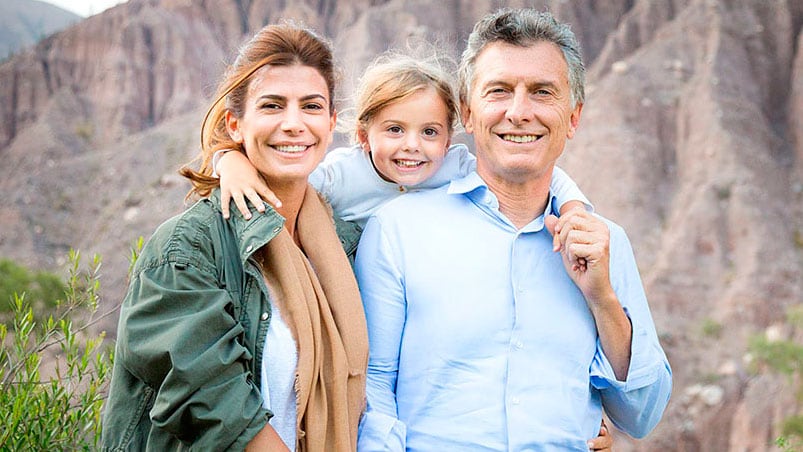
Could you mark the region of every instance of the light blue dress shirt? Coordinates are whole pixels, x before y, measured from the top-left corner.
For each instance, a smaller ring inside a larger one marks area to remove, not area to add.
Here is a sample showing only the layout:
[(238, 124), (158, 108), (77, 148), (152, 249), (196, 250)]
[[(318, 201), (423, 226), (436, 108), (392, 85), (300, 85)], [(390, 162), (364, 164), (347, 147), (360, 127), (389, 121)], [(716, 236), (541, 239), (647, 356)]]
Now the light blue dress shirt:
[[(552, 237), (544, 227), (542, 215), (519, 231), (498, 209), (498, 200), (475, 172), (442, 188), (403, 196), (388, 203), (368, 221), (359, 246), (355, 269), (366, 311), (370, 349), (367, 386), (368, 408), (361, 427), (358, 450), (465, 451), (544, 451), (587, 450), (587, 440), (598, 436), (603, 406), (615, 425), (636, 438), (648, 434), (660, 420), (671, 393), (671, 371), (655, 330), (629, 241), (622, 228), (608, 220), (612, 285), (632, 324), (632, 355), (627, 381), (617, 381), (599, 342), (593, 318), (581, 293), (564, 269), (560, 255), (552, 251)], [(546, 212), (553, 210), (551, 199)]]
[[(386, 202), (403, 194), (441, 187), (455, 179), (464, 177), (476, 168), (476, 159), (464, 144), (455, 144), (450, 146), (441, 166), (432, 176), (422, 183), (412, 186), (404, 186), (383, 180), (375, 170), (370, 157), (359, 145), (337, 148), (330, 151), (309, 178), (310, 184), (318, 190), (332, 207), (336, 215), (346, 221), (351, 221), (363, 227), (370, 216)], [(588, 211), (593, 211), (592, 205), (569, 176), (556, 167), (550, 189), (562, 200), (578, 200), (584, 203)]]

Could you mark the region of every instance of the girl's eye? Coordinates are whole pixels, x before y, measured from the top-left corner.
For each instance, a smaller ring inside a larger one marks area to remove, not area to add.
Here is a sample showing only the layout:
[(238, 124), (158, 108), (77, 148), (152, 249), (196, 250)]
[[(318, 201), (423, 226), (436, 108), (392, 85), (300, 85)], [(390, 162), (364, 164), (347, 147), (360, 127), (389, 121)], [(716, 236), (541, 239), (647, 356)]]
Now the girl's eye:
[(438, 130), (434, 128), (426, 128), (425, 130), (424, 128), (423, 134), (428, 137), (436, 137), (438, 134)]
[(403, 132), (403, 129), (399, 126), (392, 126), (388, 127), (387, 131), (391, 133), (398, 134)]

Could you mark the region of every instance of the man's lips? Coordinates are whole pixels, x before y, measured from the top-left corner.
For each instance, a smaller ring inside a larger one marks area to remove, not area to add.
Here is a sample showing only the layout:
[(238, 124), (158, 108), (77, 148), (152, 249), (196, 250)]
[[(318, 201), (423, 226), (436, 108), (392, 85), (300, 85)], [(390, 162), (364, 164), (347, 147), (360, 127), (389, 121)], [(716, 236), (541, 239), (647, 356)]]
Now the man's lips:
[(505, 141), (517, 143), (530, 143), (536, 141), (542, 137), (542, 135), (530, 134), (498, 134), (499, 137)]

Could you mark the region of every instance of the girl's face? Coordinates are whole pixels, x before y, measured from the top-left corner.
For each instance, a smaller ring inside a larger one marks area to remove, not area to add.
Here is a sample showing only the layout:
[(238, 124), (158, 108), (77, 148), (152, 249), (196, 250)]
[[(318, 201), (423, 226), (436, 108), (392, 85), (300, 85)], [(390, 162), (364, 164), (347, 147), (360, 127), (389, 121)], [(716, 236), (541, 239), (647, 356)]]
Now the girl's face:
[(255, 73), (248, 87), (245, 110), (242, 118), (236, 118), (229, 112), (226, 117), (227, 128), (234, 141), (242, 143), (249, 159), (254, 166), (270, 183), (278, 185), (289, 183), (306, 183), (307, 178), (323, 158), (331, 141), (337, 116), (329, 110), (330, 94), (325, 80), (315, 68), (302, 65), (265, 67)]
[(427, 87), (402, 100), (389, 105), (379, 111), (369, 124), (368, 128), (358, 133), (358, 138), (363, 148), (370, 153), (375, 168), (383, 179), (402, 185), (416, 185), (428, 179), (440, 168), (450, 143), (451, 132), (447, 107), (434, 88)]

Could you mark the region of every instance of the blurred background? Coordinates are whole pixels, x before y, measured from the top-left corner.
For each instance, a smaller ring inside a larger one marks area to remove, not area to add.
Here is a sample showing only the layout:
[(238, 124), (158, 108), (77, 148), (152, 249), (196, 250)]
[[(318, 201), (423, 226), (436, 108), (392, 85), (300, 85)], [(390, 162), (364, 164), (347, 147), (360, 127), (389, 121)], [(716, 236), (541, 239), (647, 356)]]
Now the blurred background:
[(175, 171), (199, 152), (199, 125), (218, 78), (240, 44), (263, 25), (287, 18), (301, 20), (332, 39), (343, 77), (338, 105), (345, 110), (356, 77), (376, 53), (423, 38), (457, 58), (475, 21), (500, 6), (545, 8), (572, 26), (582, 45), (587, 69), (587, 98), (578, 132), (559, 162), (603, 214), (624, 226), (631, 238), (662, 343), (673, 367), (675, 388), (665, 419), (648, 438), (636, 441), (616, 432), (616, 451), (765, 451), (795, 448), (776, 444), (777, 437), (803, 435), (801, 376), (803, 361), (803, 58), (803, 3), (799, 0), (607, 0), (498, 1), (484, 0), (146, 0), (44, 3), (32, 0), (0, 0), (0, 259), (29, 269), (64, 274), (69, 249), (102, 256), (100, 309), (115, 311), (96, 326), (113, 339), (132, 249), (139, 237), (147, 238), (158, 224), (185, 208), (184, 196), (190, 187)]

